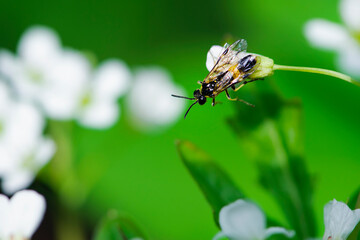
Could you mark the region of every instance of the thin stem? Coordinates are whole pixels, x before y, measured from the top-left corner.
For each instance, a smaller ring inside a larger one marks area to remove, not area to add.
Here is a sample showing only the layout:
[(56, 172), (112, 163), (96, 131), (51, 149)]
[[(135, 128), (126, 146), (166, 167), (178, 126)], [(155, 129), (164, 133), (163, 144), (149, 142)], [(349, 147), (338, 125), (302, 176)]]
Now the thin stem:
[(277, 65), (275, 64), (273, 68), (273, 70), (279, 70), (292, 71), (305, 72), (321, 74), (330, 76), (341, 79), (348, 82), (352, 83), (358, 86), (360, 86), (360, 82), (357, 81), (353, 79), (349, 76), (338, 72), (325, 69), (318, 68), (304, 67), (289, 66), (281, 65)]

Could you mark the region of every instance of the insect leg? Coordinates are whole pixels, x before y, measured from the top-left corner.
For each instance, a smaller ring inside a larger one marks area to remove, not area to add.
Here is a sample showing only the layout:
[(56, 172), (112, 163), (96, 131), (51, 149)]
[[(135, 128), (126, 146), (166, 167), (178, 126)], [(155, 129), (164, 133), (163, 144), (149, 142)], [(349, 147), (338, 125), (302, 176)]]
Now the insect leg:
[(246, 86), (244, 85), (248, 82), (245, 82), (241, 84), (241, 85), (234, 89), (234, 91), (237, 91), (244, 86)]
[[(234, 98), (231, 98), (226, 88), (225, 92), (228, 99), (232, 101), (239, 101), (244, 103), (252, 107), (255, 107), (255, 105), (249, 103), (242, 99), (236, 98), (232, 99)], [(243, 86), (242, 84), (240, 87)]]
[(236, 87), (238, 88), (233, 87), (234, 85), (231, 86), (234, 91), (237, 91), (241, 88), (248, 83), (258, 80), (259, 79), (252, 79), (254, 80), (245, 81), (247, 80), (242, 81), (240, 86)]
[(212, 106), (215, 106), (217, 104), (221, 104), (223, 102), (216, 102), (214, 97), (212, 101)]

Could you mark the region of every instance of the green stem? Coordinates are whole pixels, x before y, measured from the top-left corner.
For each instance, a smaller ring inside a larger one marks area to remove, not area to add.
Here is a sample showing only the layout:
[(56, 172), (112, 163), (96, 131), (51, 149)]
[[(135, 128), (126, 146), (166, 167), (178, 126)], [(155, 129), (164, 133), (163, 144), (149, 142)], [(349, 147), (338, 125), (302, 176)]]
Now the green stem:
[(283, 65), (279, 65), (276, 64), (273, 66), (273, 70), (279, 70), (292, 71), (305, 72), (321, 74), (330, 76), (341, 79), (348, 82), (352, 83), (358, 86), (360, 86), (360, 82), (356, 81), (349, 76), (338, 72), (325, 69), (317, 68), (305, 67), (287, 66)]

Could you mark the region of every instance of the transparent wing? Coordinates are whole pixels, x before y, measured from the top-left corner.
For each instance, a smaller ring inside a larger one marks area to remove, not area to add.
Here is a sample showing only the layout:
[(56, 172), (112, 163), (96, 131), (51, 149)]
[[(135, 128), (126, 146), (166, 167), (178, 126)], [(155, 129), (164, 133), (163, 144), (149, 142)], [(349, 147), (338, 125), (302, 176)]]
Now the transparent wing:
[(247, 49), (247, 43), (245, 39), (242, 39), (238, 40), (232, 44), (229, 48), (230, 50), (238, 52), (246, 51)]
[(245, 54), (239, 54), (245, 52), (247, 48), (247, 44), (246, 40), (242, 39), (238, 40), (232, 44), (231, 45), (225, 44), (226, 49), (222, 51), (216, 62), (213, 66), (205, 80), (205, 82), (212, 81), (210, 80), (214, 79), (218, 77), (215, 77), (222, 73), (227, 71), (231, 66), (235, 65), (239, 64), (238, 63), (244, 55)]
[(222, 53), (219, 57), (218, 60), (215, 65), (214, 68), (216, 68), (216, 66), (221, 66), (227, 64), (232, 64), (236, 61), (239, 60), (237, 56), (242, 52), (245, 52), (247, 48), (247, 44), (246, 40), (242, 39), (236, 41), (232, 44), (230, 46), (226, 44), (225, 44), (224, 48), (226, 45), (227, 47)]

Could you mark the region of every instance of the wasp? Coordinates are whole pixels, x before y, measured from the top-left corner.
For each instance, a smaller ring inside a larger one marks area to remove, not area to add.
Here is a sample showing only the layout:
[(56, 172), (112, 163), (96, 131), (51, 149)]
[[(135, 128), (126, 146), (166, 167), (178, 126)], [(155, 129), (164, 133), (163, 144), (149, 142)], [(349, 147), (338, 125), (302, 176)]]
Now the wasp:
[(217, 58), (216, 62), (211, 70), (204, 80), (197, 82), (201, 85), (200, 88), (195, 90), (193, 94), (193, 98), (186, 97), (184, 96), (172, 95), (173, 97), (182, 98), (195, 101), (188, 109), (184, 117), (185, 118), (190, 110), (195, 104), (204, 105), (208, 98), (212, 98), (212, 106), (216, 105), (215, 97), (225, 90), (227, 98), (232, 101), (240, 101), (253, 107), (255, 106), (241, 99), (230, 97), (228, 90), (230, 88), (237, 91), (248, 83), (256, 80), (257, 79), (250, 80), (246, 79), (257, 69), (260, 63), (260, 57), (254, 54), (246, 54), (247, 44), (246, 40), (241, 39), (230, 45), (225, 44), (223, 52)]

